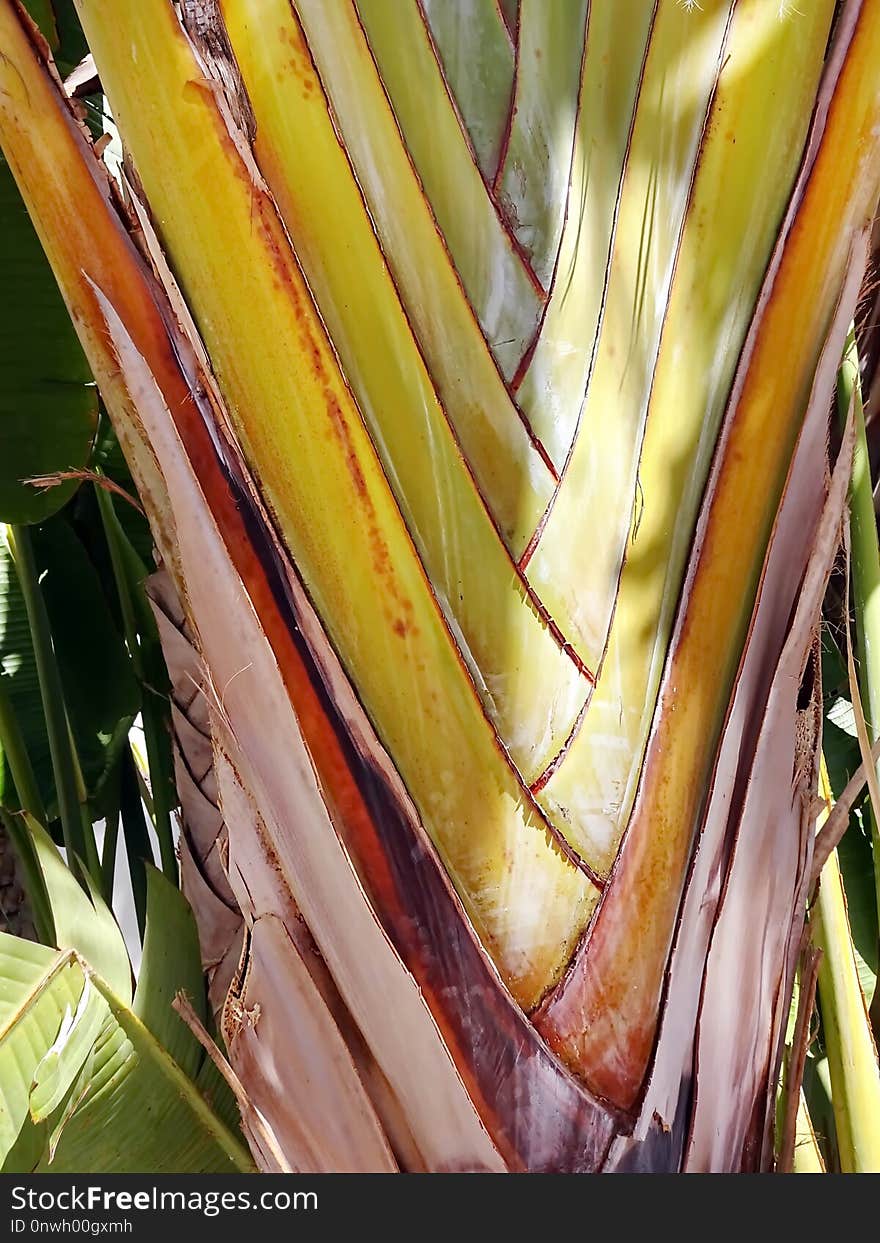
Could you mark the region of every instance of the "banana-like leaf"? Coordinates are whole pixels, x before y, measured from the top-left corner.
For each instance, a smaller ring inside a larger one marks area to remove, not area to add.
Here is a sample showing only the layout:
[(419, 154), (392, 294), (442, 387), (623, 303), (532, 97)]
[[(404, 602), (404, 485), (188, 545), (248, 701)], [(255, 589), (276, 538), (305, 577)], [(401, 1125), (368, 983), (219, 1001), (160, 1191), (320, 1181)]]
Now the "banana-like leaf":
[[(0, 933), (0, 995), (2, 999), (2, 1026), (0, 1030), (2, 1157), (4, 1162), (26, 1121), (64, 1120), (50, 1154), (47, 1143), (39, 1165), (54, 1172), (237, 1172), (253, 1168), (239, 1142), (211, 1112), (196, 1089), (152, 1035), (75, 952), (53, 950)], [(73, 1107), (63, 1110), (67, 1098)]]
[(95, 890), (91, 888), (91, 898), (87, 896), (46, 831), (32, 817), (27, 816), (28, 825), (44, 878), (55, 925), (56, 943), (60, 949), (72, 949), (82, 955), (107, 982), (117, 995), (127, 1004), (131, 1003), (131, 968), (124, 940), (112, 913)]
[(186, 990), (200, 1015), (204, 1015), (204, 986), (192, 913), (180, 892), (155, 870), (150, 871), (147, 934), (137, 991), (132, 1002), (130, 965), (120, 929), (95, 889), (87, 897), (42, 827), (30, 820), (29, 827), (46, 883), (59, 949), (40, 946), (3, 934), (0, 943), (0, 1159), (8, 1170), (41, 1166), (53, 1170), (220, 1172), (252, 1168), (240, 1143), (202, 1095), (196, 1083), (204, 1056), (194, 1037), (171, 1006), (177, 992)]
[[(53, 277), (6, 160), (0, 155), (0, 268), (6, 288), (15, 291), (15, 297), (6, 298), (0, 323), (0, 406), (4, 451), (0, 465), (0, 522), (39, 522), (66, 504), (77, 485), (73, 480), (43, 491), (25, 482), (29, 479), (82, 468), (88, 461), (97, 427), (97, 390)], [(26, 7), (60, 60), (84, 55), (84, 40), (71, 4), (54, 5), (52, 0), (30, 0)]]
[(4, 446), (0, 467), (0, 522), (39, 522), (65, 504), (76, 487), (73, 481), (43, 491), (24, 481), (86, 466), (97, 429), (97, 394), (82, 350), (6, 160), (0, 157), (0, 269), (5, 288), (16, 293), (5, 298), (0, 316), (0, 420)]
[[(113, 618), (98, 573), (67, 515), (61, 514), (35, 528), (32, 539), (72, 731), (88, 795), (95, 795), (125, 742), (128, 729), (140, 706), (140, 693), (122, 637)], [(55, 792), (49, 746), (33, 648), (23, 599), (6, 541), (0, 539), (0, 661), (6, 689), (44, 801), (51, 816), (55, 814)], [(0, 802), (16, 805), (5, 758), (0, 756)]]
[(23, 6), (37, 25), (41, 33), (48, 43), (60, 72), (64, 75), (74, 68), (87, 53), (87, 47), (75, 9), (73, 0), (22, 0)]
[(203, 1053), (193, 1034), (173, 1008), (173, 1001), (180, 991), (186, 995), (198, 1018), (204, 1022), (206, 1016), (205, 993), (196, 925), (189, 905), (179, 889), (153, 867), (148, 867), (146, 931), (141, 962), (132, 1010), (152, 1033), (165, 1051), (187, 1075), (194, 1077), (203, 1061)]
[(0, 934), (0, 1004), (2, 1008), (2, 1048), (5, 1065), (2, 1078), (3, 1108), (0, 1114), (0, 1148), (4, 1161), (16, 1140), (29, 1112), (29, 1099), (39, 1061), (52, 1049), (64, 1018), (75, 1011), (85, 981), (71, 954), (60, 954), (35, 944)]

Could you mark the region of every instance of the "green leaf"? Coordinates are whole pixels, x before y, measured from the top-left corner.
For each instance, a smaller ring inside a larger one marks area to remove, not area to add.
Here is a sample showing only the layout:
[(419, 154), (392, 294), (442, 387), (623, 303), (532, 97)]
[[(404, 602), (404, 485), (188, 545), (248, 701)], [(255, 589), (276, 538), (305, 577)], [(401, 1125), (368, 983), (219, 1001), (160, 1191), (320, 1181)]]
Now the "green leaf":
[(0, 1160), (5, 1160), (29, 1114), (29, 1099), (34, 1073), (42, 1057), (55, 1042), (66, 1012), (77, 1005), (84, 983), (82, 970), (70, 953), (65, 954), (0, 933)]
[[(0, 933), (0, 1157), (4, 1170), (37, 1168), (57, 1172), (253, 1172), (253, 1163), (237, 1137), (213, 1112), (192, 1082), (138, 1019), (75, 952), (54, 950)], [(54, 1107), (50, 1128), (32, 1125), (30, 1113), (43, 1117)], [(95, 1017), (102, 1006), (103, 1020), (95, 1034)]]
[(34, 549), (49, 617), (67, 705), (81, 766), (90, 791), (96, 787), (123, 745), (132, 719), (140, 708), (140, 694), (124, 642), (113, 621), (99, 578), (82, 544), (69, 524), (61, 516), (33, 532)]
[[(59, 515), (33, 532), (34, 549), (49, 617), (69, 717), (87, 791), (94, 797), (117, 759), (140, 703), (140, 693), (123, 640), (114, 622), (96, 570), (65, 515)], [(4, 542), (0, 540), (0, 670), (5, 677), (4, 685), (50, 818), (55, 814), (54, 780), (34, 655), (24, 603), (12, 561)], [(5, 761), (0, 758), (0, 802), (7, 806), (16, 806)]]
[[(61, 1173), (95, 1169), (103, 1173), (134, 1172), (254, 1172), (253, 1162), (240, 1142), (210, 1109), (194, 1086), (131, 1011), (120, 1005), (99, 979), (95, 984), (109, 1002), (114, 1026), (105, 1033), (104, 1048), (96, 1048), (90, 1089), (67, 1123), (51, 1166), (46, 1161), (39, 1167)], [(106, 1076), (105, 1063), (113, 1067), (112, 1076)]]
[(861, 763), (857, 740), (840, 728), (826, 715), (823, 727), (823, 749), (828, 767), (831, 788), (835, 798), (841, 794), (847, 783)]
[[(212, 1110), (234, 1132), (240, 1127), (240, 1113), (238, 1104), (229, 1086), (212, 1059), (206, 1055), (195, 1079), (195, 1083), (201, 1095)], [(217, 1033), (213, 1034), (219, 1049), (224, 1053), (222, 1038)]]
[[(3, 679), (4, 692), (35, 775), (37, 788), (45, 803), (54, 802), (54, 788), (48, 740), (44, 719), (37, 671), (24, 602), (11, 556), (4, 540), (0, 537), (0, 675)], [(11, 772), (5, 755), (0, 758), (0, 800), (6, 808), (16, 809), (21, 803), (13, 787)]]
[(847, 830), (837, 848), (838, 860), (842, 875), (857, 970), (866, 1002), (870, 1005), (876, 986), (879, 932), (870, 830), (868, 820), (869, 811), (866, 800), (862, 807), (854, 810)]
[(66, 1011), (58, 1034), (53, 1044), (43, 1056), (35, 1069), (29, 1101), (31, 1118), (36, 1124), (48, 1118), (64, 1100), (77, 1077), (107, 1019), (109, 1011), (106, 1002), (87, 979), (74, 1012), (69, 1006)]
[(14, 290), (14, 297), (5, 298), (0, 309), (0, 424), (3, 430), (4, 451), (0, 459), (0, 521), (23, 523), (38, 522), (62, 507), (76, 488), (73, 480), (42, 491), (22, 482), (26, 478), (84, 468), (89, 458), (97, 426), (97, 393), (66, 308), (6, 161), (0, 156), (0, 271), (6, 290)]
[(206, 1021), (207, 1008), (197, 929), (191, 909), (183, 894), (157, 868), (147, 865), (147, 917), (142, 959), (133, 1007), (135, 1013), (184, 1072), (195, 1076), (203, 1059), (203, 1051), (188, 1027), (172, 1007), (173, 998), (180, 990), (186, 994), (202, 1022)]
[(54, 52), (58, 46), (59, 39), (52, 0), (23, 0), (24, 7), (37, 25)]
[(60, 73), (64, 78), (87, 54), (88, 49), (74, 5), (74, 0), (22, 0), (25, 8), (36, 23), (49, 44)]
[[(94, 462), (104, 475), (133, 499), (137, 499), (138, 493), (118, 440), (106, 415), (102, 415), (102, 420), (94, 456)], [(153, 539), (146, 516), (133, 505), (121, 499), (113, 505), (116, 515), (131, 547), (142, 565), (142, 578), (148, 574), (153, 564)], [(95, 510), (90, 519), (100, 529), (100, 520), (94, 504), (94, 497), (83, 491), (77, 499), (79, 505), (88, 505), (90, 512)], [(110, 570), (108, 561), (107, 572), (109, 577)]]
[(57, 65), (62, 76), (66, 76), (87, 54), (88, 48), (75, 7), (74, 0), (52, 0), (56, 28), (58, 32), (58, 46), (54, 53)]
[(43, 873), (55, 924), (56, 940), (59, 949), (72, 949), (78, 952), (125, 1002), (131, 1001), (131, 969), (124, 940), (115, 919), (95, 887), (91, 886), (91, 901), (82, 889), (44, 828), (28, 816), (28, 823)]

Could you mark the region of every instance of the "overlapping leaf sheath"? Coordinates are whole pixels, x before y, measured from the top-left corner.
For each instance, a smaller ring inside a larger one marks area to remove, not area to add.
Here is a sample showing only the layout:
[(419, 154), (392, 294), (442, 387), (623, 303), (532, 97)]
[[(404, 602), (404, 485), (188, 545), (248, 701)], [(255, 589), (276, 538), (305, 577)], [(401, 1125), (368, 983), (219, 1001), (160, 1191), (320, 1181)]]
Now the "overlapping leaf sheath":
[(226, 864), (229, 850), (228, 831), (220, 804), (204, 671), (195, 642), (168, 572), (160, 570), (150, 578), (148, 588), (169, 672), (174, 736), (174, 768), (183, 831), (178, 843), (182, 888), (198, 917), (202, 958), (208, 985), (208, 998), (215, 1017), (221, 1012), (242, 956), (244, 932), (242, 913), (229, 886)]
[[(223, 4), (222, 8), (256, 124), (254, 152), (292, 237), (296, 237), (297, 254), (421, 557), (433, 591), (457, 640), (483, 704), (522, 775), (536, 778), (566, 740), (591, 688), (589, 678), (547, 621), (514, 564), (478, 490), (397, 293), (351, 167), (335, 133), (326, 100), (304, 44), (302, 30), (286, 0)], [(268, 46), (255, 34), (267, 20), (279, 31), (279, 38)]]
[[(458, 1076), (463, 1074), (494, 1137), (515, 1166), (593, 1168), (610, 1138), (610, 1119), (551, 1059), (527, 1021), (511, 1002), (475, 941), (409, 803), (312, 618), (300, 585), (290, 578), (256, 500), (229, 476), (232, 465), (218, 461), (204, 418), (223, 419), (221, 409), (205, 403), (213, 381), (199, 372), (189, 344), (167, 327), (100, 180), (83, 163), (85, 141), (36, 73), (24, 38), (10, 22), (7, 30), (18, 37), (17, 59), (30, 73), (24, 115), (41, 120), (36, 132), (20, 124), (22, 97), (10, 102), (16, 121), (3, 131), (29, 173), (22, 186), (41, 200), (40, 223), (50, 220), (53, 191), (66, 179), (89, 210), (80, 216), (80, 231), (59, 231), (48, 247), (74, 313), (105, 325), (90, 338), (90, 358), (123, 428), (136, 394), (139, 414), (130, 442), (148, 426), (152, 453), (143, 478), (158, 515), (157, 535), (190, 604), (224, 716), (244, 738), (250, 764), (257, 760), (261, 776), (247, 775), (271, 831), (280, 867), (355, 1020), (392, 1089), (419, 1161), (429, 1168), (500, 1168), (500, 1161)], [(333, 830), (346, 834), (383, 915), (382, 932)], [(321, 776), (320, 794), (287, 697), (292, 696)], [(193, 509), (201, 488), (209, 489), (213, 514), (206, 524)], [(220, 521), (219, 560), (208, 558), (205, 537)], [(421, 992), (400, 967), (389, 933), (419, 981)], [(242, 635), (241, 620), (257, 627), (255, 604), (275, 653), (258, 627)], [(228, 565), (231, 551), (253, 602), (246, 605), (241, 581)], [(322, 663), (304, 646), (299, 627), (307, 627)], [(344, 730), (338, 707), (328, 715), (328, 689), (345, 710)], [(238, 595), (225, 607), (219, 594), (225, 581)], [(170, 409), (186, 439), (186, 455), (170, 422)], [(159, 462), (165, 492), (147, 478)], [(416, 921), (405, 894), (425, 902)], [(199, 465), (199, 486), (187, 463), (188, 457)], [(246, 677), (260, 652), (264, 665)], [(435, 1017), (429, 1015), (422, 996), (430, 997)], [(448, 1053), (435, 1023), (446, 1031)], [(169, 490), (168, 474), (182, 481)]]
[[(361, 1077), (381, 1078), (364, 1049), (278, 869), (262, 820), (217, 741), (223, 722), (211, 714), (214, 692), (168, 574), (160, 572), (150, 581), (150, 592), (169, 664), (175, 720), (175, 756), (185, 833), (180, 845), (183, 888), (197, 916), (210, 1000), (233, 1070), (248, 1087), (248, 1108), (243, 1109), (243, 1123), (253, 1146), (269, 1168), (277, 1168), (272, 1147), (265, 1151), (265, 1127), (288, 1165), (304, 1172), (396, 1170), (384, 1131), (374, 1112)], [(283, 1097), (275, 1090), (284, 1063), (287, 1091)], [(301, 1036), (292, 1048), (287, 1036), (292, 1029)], [(255, 857), (271, 865), (260, 869), (252, 865)], [(262, 1127), (250, 1113), (257, 1110)]]
[[(195, 397), (196, 370), (189, 379), (181, 368), (181, 355), (195, 368), (191, 349), (178, 333), (169, 338), (170, 310), (151, 283), (112, 202), (107, 183), (94, 159), (89, 162), (87, 139), (67, 111), (59, 93), (39, 70), (34, 48), (8, 5), (0, 13), (9, 83), (21, 85), (18, 94), (4, 93), (4, 146), (21, 172), (24, 193), (39, 192), (38, 222), (66, 300), (83, 331), (84, 343), (154, 519), (154, 533), (185, 599), (190, 600), (195, 584), (184, 580), (176, 521), (192, 522), (192, 508), (174, 512), (156, 445), (145, 449), (145, 425), (150, 408), (174, 413), (189, 433), (188, 451), (225, 498), (226, 538), (259, 569), (220, 469)], [(362, 1030), (393, 1024), (391, 1083), (403, 1100), (422, 1161), (430, 1168), (455, 1163), (497, 1165), (497, 1158), (457, 1078), (433, 1022), (379, 929), (336, 839), (335, 870), (328, 879), (332, 895), (314, 886), (306, 896), (311, 928), (321, 925), (314, 905), (346, 915), (336, 933), (351, 942), (342, 957), (354, 965), (346, 981), (346, 996)], [(283, 754), (300, 736), (295, 730), (292, 740), (276, 736), (281, 753), (272, 762), (273, 770), (289, 774), (295, 785), (286, 807), (302, 807), (295, 784), (310, 768), (291, 769)], [(53, 208), (71, 191), (78, 202), (77, 228), (53, 229)], [(209, 593), (197, 615), (207, 624), (216, 604)], [(311, 848), (329, 869), (328, 846), (317, 839)], [(417, 1115), (438, 1105), (429, 1127), (420, 1128)], [(226, 652), (237, 662), (242, 648), (227, 639)], [(424, 1077), (427, 1067), (434, 1088), (426, 1093)], [(401, 1056), (406, 1047), (414, 1060)]]
[[(880, 181), (878, 154), (880, 11), (868, 4), (858, 16), (849, 12), (828, 71), (807, 153), (734, 384), (733, 396), (696, 538), (635, 805), (607, 899), (592, 926), (589, 945), (563, 987), (547, 1004), (540, 1024), (557, 1048), (567, 1048), (596, 1089), (625, 1105), (635, 1100), (650, 1056), (667, 959), (689, 852), (703, 812), (729, 695), (734, 685), (776, 508), (783, 489), (824, 344), (854, 255), (863, 267)], [(801, 369), (779, 367), (779, 361), (790, 350), (804, 363)], [(630, 931), (635, 917), (642, 923), (637, 949)], [(618, 1040), (622, 1018), (627, 1040)]]
[[(219, 93), (204, 83), (204, 70), (166, 5), (134, 4), (122, 23), (101, 22), (102, 6), (82, 6), (87, 32), (113, 109), (126, 137), (160, 231), (228, 403), (236, 434), (331, 639), (405, 781), (481, 935), (493, 946), (516, 995), (528, 1006), (559, 976), (598, 890), (554, 843), (487, 718), (433, 592), (302, 276), (280, 220), (248, 153), (238, 147)], [(157, 88), (146, 108), (137, 85), (137, 66), (154, 76)], [(181, 176), (170, 181), (161, 170), (169, 157), (180, 163)], [(194, 245), (201, 236), (216, 236), (217, 246)], [(413, 702), (420, 704), (415, 723), (408, 713)]]
[[(637, 467), (635, 509), (616, 596), (613, 621), (605, 637), (601, 671), (584, 725), (548, 779), (540, 797), (549, 813), (597, 870), (604, 872), (612, 863), (631, 810), (699, 504), (728, 393), (765, 270), (804, 147), (810, 108), (822, 66), (833, 5), (813, 5), (805, 21), (783, 25), (767, 5), (739, 5), (723, 48), (729, 64), (718, 80), (704, 123), (705, 131), (683, 214), (672, 281), (660, 294), (648, 292), (647, 308), (655, 304), (662, 329), (657, 352), (645, 360), (622, 358), (622, 338), (606, 315), (589, 399), (598, 413), (617, 387), (641, 369), (645, 417), (644, 434), (628, 467), (626, 441), (615, 431), (593, 435), (587, 433), (565, 479), (571, 493), (558, 496), (571, 522), (583, 486), (606, 488), (605, 469), (591, 462), (614, 455), (626, 470)], [(608, 305), (615, 282), (626, 291), (626, 279), (611, 268)], [(764, 54), (751, 62), (755, 35), (760, 35)], [(644, 280), (650, 278), (656, 246), (649, 248)], [(772, 128), (765, 124), (769, 98), (774, 107)], [(646, 335), (641, 330), (631, 336), (642, 350)], [(626, 241), (619, 233), (617, 247), (625, 258)], [(585, 482), (584, 470), (593, 472), (594, 484)], [(733, 67), (747, 63), (749, 72), (734, 72)], [(543, 539), (552, 536), (551, 518)]]
[[(818, 522), (826, 408), (839, 329), (851, 313), (878, 186), (880, 14), (873, 3), (820, 1), (799, 15), (758, 0), (558, 5), (460, 6), (360, 0), (203, 0), (174, 9), (162, 0), (76, 0), (129, 160), (132, 220), (115, 207), (85, 142), (49, 82), (10, 0), (2, 0), (0, 133), (135, 470), (185, 613), (162, 628), (172, 651), (184, 625), (205, 666), (196, 735), (220, 782), (203, 820), (207, 837), (225, 817), (228, 844), (199, 853), (207, 930), (210, 889), (244, 913), (251, 975), (213, 965), (239, 1070), (284, 1075), (276, 1054), (288, 1023), (303, 1032), (302, 1063), (326, 1078), (341, 1147), (273, 1117), (294, 1164), (341, 1167), (595, 1169), (603, 1165), (764, 1167), (769, 1096), (802, 906), (808, 839), (796, 814), (784, 848), (771, 849), (768, 766), (784, 771), (783, 801), (796, 786), (796, 694), (834, 517)], [(755, 968), (742, 1005), (741, 1109), (719, 1130), (722, 1097), (694, 1081), (693, 1062), (718, 1056), (734, 955)], [(292, 1009), (252, 1021), (287, 972)], [(754, 884), (755, 860), (771, 860), (776, 885)], [(808, 572), (809, 547), (822, 531), (824, 555)]]

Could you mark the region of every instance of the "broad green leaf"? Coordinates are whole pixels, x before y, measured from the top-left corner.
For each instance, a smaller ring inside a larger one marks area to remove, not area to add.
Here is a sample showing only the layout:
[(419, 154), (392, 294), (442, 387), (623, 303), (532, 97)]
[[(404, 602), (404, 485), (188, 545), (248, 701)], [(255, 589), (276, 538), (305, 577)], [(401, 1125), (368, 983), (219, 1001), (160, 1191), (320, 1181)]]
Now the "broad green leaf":
[(74, 1013), (68, 1006), (56, 1039), (40, 1060), (34, 1072), (32, 1088), (29, 1099), (30, 1115), (35, 1124), (44, 1120), (61, 1104), (80, 1072), (108, 1016), (108, 1006), (87, 977)]
[[(3, 679), (4, 692), (35, 774), (36, 783), (44, 801), (54, 794), (48, 739), (43, 715), (39, 684), (27, 616), (14, 565), (5, 540), (0, 532), (0, 675)], [(0, 747), (0, 799), (4, 806), (17, 808), (19, 804), (6, 758)]]
[(66, 1013), (76, 1009), (84, 983), (83, 972), (71, 952), (63, 953), (0, 933), (0, 1163), (5, 1160), (29, 1114), (29, 1099), (35, 1071), (43, 1056), (55, 1042)]
[(59, 39), (53, 0), (23, 0), (24, 6), (39, 28), (43, 36), (47, 41), (54, 52), (58, 49)]
[(181, 892), (155, 867), (147, 865), (147, 914), (143, 953), (132, 1009), (166, 1051), (188, 1075), (195, 1075), (203, 1058), (203, 1051), (188, 1027), (171, 1005), (178, 991), (185, 993), (202, 1023), (206, 1022), (207, 1010), (197, 928), (188, 902)]
[[(114, 762), (140, 704), (140, 693), (122, 637), (113, 620), (99, 577), (65, 513), (33, 530), (33, 542), (54, 641), (69, 718), (87, 790), (93, 796)], [(50, 817), (55, 814), (54, 782), (36, 665), (24, 603), (6, 542), (0, 539), (0, 662), (5, 688)], [(0, 754), (0, 799), (6, 806), (13, 803), (12, 785), (5, 761)]]
[[(205, 1055), (194, 1081), (201, 1095), (212, 1110), (227, 1126), (233, 1133), (237, 1133), (241, 1122), (241, 1115), (236, 1099), (212, 1058)], [(220, 1051), (225, 1054), (222, 1038), (217, 1034), (215, 1040)]]
[(51, 0), (58, 37), (58, 47), (53, 53), (60, 72), (64, 77), (84, 58), (88, 50), (79, 20), (76, 13), (74, 0)]
[(91, 901), (80, 886), (46, 831), (31, 816), (27, 818), (44, 877), (55, 924), (56, 940), (59, 949), (75, 949), (108, 983), (119, 997), (131, 1001), (131, 969), (124, 941), (115, 919), (96, 890), (92, 888)]
[(0, 1170), (3, 1174), (32, 1173), (36, 1168), (49, 1141), (49, 1127), (45, 1121), (35, 1124), (28, 1114), (22, 1125), (17, 1138), (8, 1152), (5, 1159), (0, 1165)]
[(82, 60), (88, 50), (74, 6), (74, 0), (22, 0), (25, 8), (38, 26), (43, 36), (49, 44), (60, 73), (63, 77)]
[[(139, 1020), (75, 952), (55, 950), (0, 933), (0, 1161), (10, 1161), (4, 1168), (38, 1168), (54, 1172), (251, 1172), (254, 1165), (238, 1139), (212, 1111), (194, 1085)], [(50, 1130), (30, 1123), (29, 1111), (41, 1118), (54, 1106)]]
[(70, 524), (60, 516), (33, 532), (34, 551), (41, 577), (41, 585), (49, 616), (71, 726), (88, 789), (93, 790), (113, 761), (140, 706), (140, 693), (123, 640), (112, 618), (102, 584), (82, 544)]
[(830, 716), (826, 715), (823, 727), (823, 749), (828, 767), (831, 788), (836, 798), (841, 793), (861, 762), (857, 739), (849, 732), (841, 728)]
[(57, 1172), (98, 1170), (102, 1173), (143, 1172), (254, 1172), (253, 1162), (240, 1141), (211, 1110), (190, 1080), (138, 1019), (115, 999), (100, 979), (95, 979), (95, 985), (109, 1003), (113, 1025), (105, 1030), (103, 1043), (96, 1047), (89, 1085), (83, 1100), (66, 1123), (51, 1165), (45, 1160), (40, 1168)]
[(0, 425), (3, 437), (3, 453), (0, 457), (0, 521), (36, 523), (63, 506), (77, 486), (72, 480), (43, 492), (21, 481), (28, 478), (83, 468), (88, 461), (97, 427), (97, 392), (65, 306), (6, 161), (0, 155), (0, 272), (6, 290), (15, 290), (14, 297), (5, 297), (0, 310)]

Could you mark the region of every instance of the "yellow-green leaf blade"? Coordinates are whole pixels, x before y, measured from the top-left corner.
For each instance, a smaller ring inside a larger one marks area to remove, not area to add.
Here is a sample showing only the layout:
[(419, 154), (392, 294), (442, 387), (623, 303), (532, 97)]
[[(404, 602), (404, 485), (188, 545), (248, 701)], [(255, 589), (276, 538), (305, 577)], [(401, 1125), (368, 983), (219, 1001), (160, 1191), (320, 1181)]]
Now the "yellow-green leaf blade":
[[(731, 28), (727, 66), (719, 81), (682, 238), (653, 384), (639, 466), (638, 524), (630, 538), (620, 582), (607, 652), (583, 727), (541, 795), (541, 802), (578, 851), (600, 872), (608, 870), (630, 812), (703, 489), (733, 375), (804, 146), (834, 6), (830, 0), (812, 6), (809, 14), (783, 22), (760, 0), (741, 0)], [(766, 126), (767, 100), (772, 100), (775, 121), (769, 133)]]
[(725, 52), (729, 5), (708, 4), (701, 10), (686, 11), (676, 5), (662, 5), (653, 28), (623, 184), (597, 352), (572, 454), (546, 522), (526, 568), (526, 576), (586, 665), (597, 669), (604, 651), (626, 542), (636, 503), (636, 475), (644, 423), (684, 216), (708, 107)]
[[(562, 969), (597, 894), (593, 884), (558, 849), (497, 742), (446, 628), (350, 392), (346, 387), (275, 210), (230, 132), (172, 11), (159, 0), (111, 6), (118, 20), (108, 21), (108, 0), (81, 0), (81, 14), (104, 84), (212, 360), (242, 444), (320, 615), (379, 733), (394, 758), (475, 924), (516, 994), (529, 1004)], [(147, 72), (156, 85), (145, 108), (138, 74)], [(171, 159), (181, 175), (170, 181), (163, 173)], [(422, 709), (414, 722), (412, 703)]]
[(510, 104), (514, 66), (514, 50), (510, 35), (496, 0), (460, 0), (454, 5), (445, 0), (422, 0), (423, 7), (447, 82), (473, 145), (478, 164), (484, 176), (491, 181), (497, 168)]
[(416, 4), (390, 4), (385, 0), (357, 0), (357, 10), (405, 141), (469, 299), (493, 353), (506, 377), (512, 376), (537, 324), (543, 299), (541, 289), (505, 227), (479, 173), (446, 90), (426, 28)]
[(404, 147), (354, 7), (317, 0), (296, 0), (295, 6), (323, 86), (372, 217), (377, 234), (441, 400), (482, 493), (514, 557), (520, 557), (552, 494), (555, 476), (523, 424), (481, 333), (476, 330), (474, 315)]
[[(444, 614), (453, 629), (485, 707), (526, 781), (534, 780), (564, 744), (587, 697), (590, 684), (540, 615), (486, 511), (446, 418), (383, 258), (349, 165), (337, 139), (319, 84), (308, 68), (300, 30), (286, 0), (222, 0), (226, 27), (257, 122), (254, 153), (275, 197), (303, 269)], [(267, 43), (259, 34), (263, 20), (285, 35)], [(289, 71), (290, 48), (297, 48), (298, 73)]]
[(565, 215), (553, 279), (534, 351), (526, 355), (515, 379), (518, 402), (557, 469), (562, 470), (571, 447), (586, 389), (602, 307), (608, 261), (617, 217), (619, 188), (629, 145), (632, 121), (654, 8), (643, 0), (617, 0), (590, 6)]
[(588, 5), (587, 0), (522, 0), (519, 19), (516, 86), (511, 108), (509, 137), (497, 175), (495, 191), (514, 232), (530, 259), (535, 274), (545, 289), (550, 287), (563, 225), (570, 176)]

